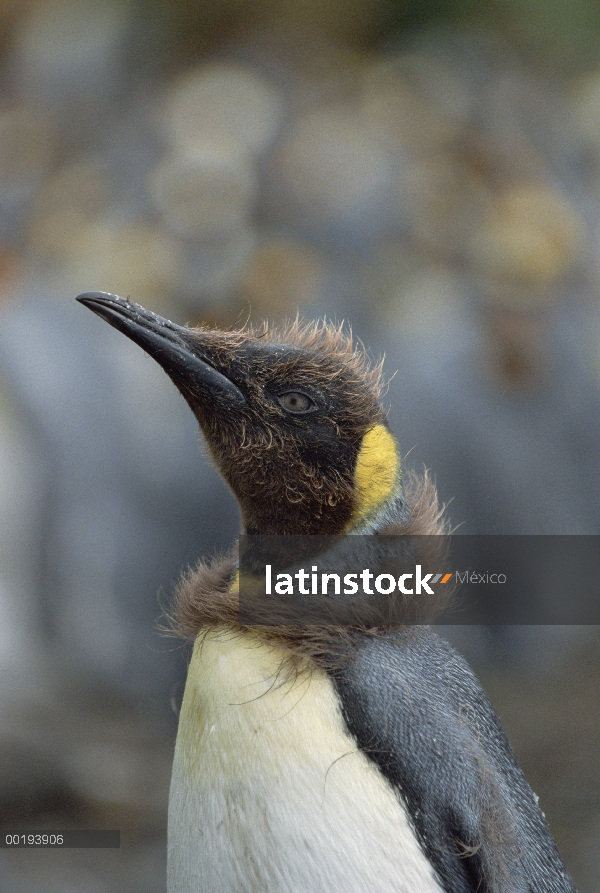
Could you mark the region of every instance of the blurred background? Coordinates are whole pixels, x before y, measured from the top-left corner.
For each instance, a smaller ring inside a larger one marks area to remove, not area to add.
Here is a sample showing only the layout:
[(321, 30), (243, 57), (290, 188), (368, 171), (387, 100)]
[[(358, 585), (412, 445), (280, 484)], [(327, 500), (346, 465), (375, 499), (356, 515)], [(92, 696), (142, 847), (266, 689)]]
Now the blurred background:
[[(115, 291), (181, 323), (233, 324), (296, 315), (345, 319), (376, 356), (385, 351), (390, 384), (386, 399), (408, 468), (431, 468), (453, 524), (463, 533), (600, 535), (600, 6), (580, 0), (492, 0), (485, 4), (453, 0), (222, 0), (0, 0), (0, 812), (3, 828), (121, 828), (121, 850), (0, 851), (0, 893), (162, 893), (165, 888), (166, 811), (171, 758), (188, 651), (156, 629), (182, 568), (232, 542), (239, 526), (234, 502), (204, 456), (191, 412), (154, 361), (74, 301), (81, 290)], [(596, 628), (453, 629), (450, 634), (480, 673), (536, 792), (580, 893), (597, 891), (600, 872), (600, 637)]]

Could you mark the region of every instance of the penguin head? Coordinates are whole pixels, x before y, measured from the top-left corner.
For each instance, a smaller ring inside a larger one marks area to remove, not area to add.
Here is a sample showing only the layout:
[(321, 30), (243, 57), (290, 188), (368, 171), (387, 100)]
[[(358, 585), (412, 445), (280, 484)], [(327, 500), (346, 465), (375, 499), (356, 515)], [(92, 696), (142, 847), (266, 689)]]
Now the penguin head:
[(118, 296), (88, 292), (77, 299), (145, 349), (166, 371), (194, 412), (216, 464), (239, 502), (244, 531), (251, 534), (337, 534), (345, 532), (366, 532), (383, 513), (402, 498), (398, 447), (387, 426), (379, 398), (381, 383), (381, 366), (371, 367), (363, 350), (354, 346), (351, 337), (340, 328), (321, 324), (302, 325), (296, 321), (284, 331), (245, 331), (227, 332), (178, 326)]

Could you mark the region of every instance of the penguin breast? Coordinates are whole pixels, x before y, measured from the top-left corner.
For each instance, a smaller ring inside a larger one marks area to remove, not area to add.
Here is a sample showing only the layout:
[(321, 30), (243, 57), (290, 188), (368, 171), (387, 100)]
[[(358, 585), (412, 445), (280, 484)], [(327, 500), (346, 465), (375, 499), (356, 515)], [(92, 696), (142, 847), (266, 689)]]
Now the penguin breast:
[(175, 752), (169, 806), (168, 893), (196, 893), (221, 890), (230, 893), (360, 893), (439, 893), (442, 889), (414, 834), (405, 806), (390, 784), (359, 748), (345, 726), (337, 694), (327, 673), (315, 667), (299, 674), (286, 672), (287, 650), (250, 634), (240, 634), (214, 628), (197, 640), (188, 674)]

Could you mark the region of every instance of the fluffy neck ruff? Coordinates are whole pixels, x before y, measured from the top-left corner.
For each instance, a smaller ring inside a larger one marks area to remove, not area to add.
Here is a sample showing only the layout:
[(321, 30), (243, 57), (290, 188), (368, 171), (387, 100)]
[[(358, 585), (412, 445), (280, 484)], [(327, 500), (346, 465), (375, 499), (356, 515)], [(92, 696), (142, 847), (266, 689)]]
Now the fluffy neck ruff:
[[(358, 641), (364, 636), (379, 636), (383, 631), (378, 627), (303, 626), (297, 625), (270, 626), (246, 628), (239, 623), (239, 592), (234, 583), (238, 564), (236, 549), (232, 554), (209, 562), (203, 562), (184, 576), (176, 592), (168, 632), (189, 641), (194, 641), (212, 628), (218, 627), (228, 635), (250, 631), (268, 640), (285, 645), (289, 648), (291, 662), (295, 670), (312, 662), (324, 668), (331, 669), (349, 657)], [(359, 529), (355, 532), (403, 536), (437, 536), (449, 533), (438, 499), (436, 488), (426, 473), (423, 478), (409, 477), (406, 487), (406, 501), (402, 498), (399, 515), (395, 518), (389, 518), (375, 531)], [(385, 509), (388, 516), (395, 502)]]

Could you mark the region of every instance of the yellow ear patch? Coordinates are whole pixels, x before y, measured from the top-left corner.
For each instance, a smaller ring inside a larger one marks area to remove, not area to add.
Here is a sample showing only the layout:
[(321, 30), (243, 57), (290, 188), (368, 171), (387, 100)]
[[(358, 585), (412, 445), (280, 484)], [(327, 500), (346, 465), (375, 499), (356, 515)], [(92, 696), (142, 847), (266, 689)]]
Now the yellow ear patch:
[(400, 462), (396, 440), (385, 425), (379, 424), (365, 433), (359, 452), (355, 472), (355, 488), (357, 496), (357, 504), (354, 518), (365, 516), (380, 505), (393, 494), (400, 479)]

